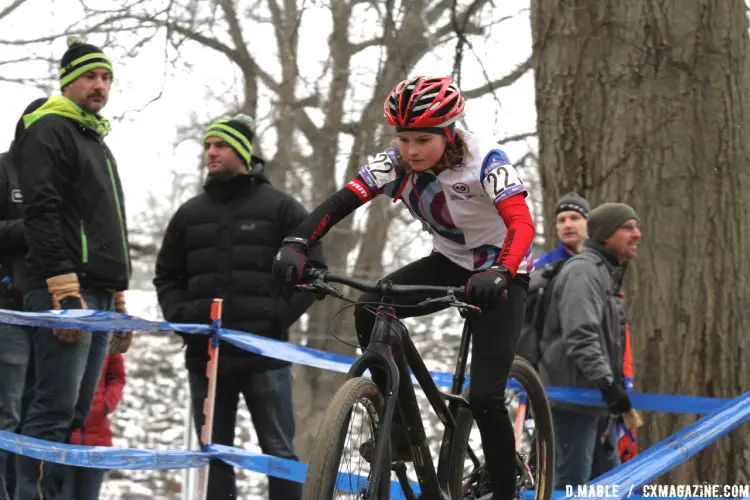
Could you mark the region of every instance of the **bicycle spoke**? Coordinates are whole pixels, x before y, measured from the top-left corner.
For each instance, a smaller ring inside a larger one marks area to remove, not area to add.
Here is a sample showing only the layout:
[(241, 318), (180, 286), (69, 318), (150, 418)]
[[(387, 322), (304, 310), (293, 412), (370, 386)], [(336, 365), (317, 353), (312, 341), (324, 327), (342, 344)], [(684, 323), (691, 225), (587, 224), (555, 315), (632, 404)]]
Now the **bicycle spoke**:
[(349, 415), (346, 433), (341, 452), (341, 460), (338, 466), (339, 471), (334, 492), (336, 499), (368, 499), (367, 493), (370, 477), (370, 464), (363, 459), (359, 451), (361, 445), (374, 435), (375, 423), (372, 417), (375, 413), (375, 409), (367, 399), (361, 399), (353, 406)]

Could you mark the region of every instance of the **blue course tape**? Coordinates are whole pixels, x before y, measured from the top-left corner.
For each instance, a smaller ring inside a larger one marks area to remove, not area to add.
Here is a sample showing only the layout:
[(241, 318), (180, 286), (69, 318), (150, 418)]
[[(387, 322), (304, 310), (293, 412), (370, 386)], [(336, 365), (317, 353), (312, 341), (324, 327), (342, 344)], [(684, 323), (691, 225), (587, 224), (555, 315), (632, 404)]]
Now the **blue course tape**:
[(0, 309), (0, 323), (7, 323), (25, 326), (36, 326), (48, 328), (72, 328), (84, 330), (103, 331), (131, 331), (154, 332), (179, 332), (191, 334), (210, 334), (214, 331), (210, 326), (201, 324), (182, 324), (151, 321), (132, 316), (109, 311), (87, 310), (70, 310), (43, 312), (23, 312)]
[[(190, 451), (156, 451), (82, 446), (48, 442), (0, 430), (0, 448), (15, 453), (57, 463), (97, 468), (143, 470), (195, 468), (206, 466), (211, 458), (217, 458), (235, 466), (298, 482), (304, 482), (307, 466), (300, 463), (220, 445), (209, 445), (204, 452)], [(631, 395), (635, 407), (647, 410), (711, 414), (594, 481), (590, 485), (617, 485), (622, 497), (632, 496), (633, 490), (652, 480), (735, 428), (750, 417), (750, 391), (733, 400), (639, 393)], [(191, 334), (213, 334), (211, 326), (150, 321), (118, 313), (98, 311), (58, 311), (46, 313), (25, 313), (0, 309), (0, 322), (31, 326), (77, 328), (87, 330), (100, 330), (164, 332), (179, 332)], [(243, 332), (220, 329), (219, 334), (224, 340), (249, 351), (295, 363), (347, 373), (353, 358), (295, 345)], [(549, 399), (598, 406), (603, 406), (599, 390), (547, 387)], [(451, 386), (452, 374), (430, 372), (440, 387)], [(391, 482), (392, 499), (402, 499), (403, 495), (397, 482)], [(342, 479), (351, 483), (351, 477), (342, 474)], [(564, 492), (555, 491), (555, 497), (564, 497)]]
[(208, 464), (211, 455), (196, 451), (157, 451), (103, 447), (95, 447), (49, 442), (4, 431), (0, 431), (0, 449), (6, 450), (16, 454), (56, 463), (94, 468), (140, 470), (156, 470), (179, 469), (202, 467)]
[[(256, 453), (231, 447), (215, 444), (206, 445), (206, 451), (225, 462), (234, 466), (272, 476), (304, 484), (307, 471), (307, 465), (301, 463), (280, 458)], [(340, 491), (354, 493), (359, 492), (367, 484), (367, 477), (356, 474), (348, 474), (339, 472), (337, 483)], [(400, 485), (397, 481), (391, 481), (391, 498), (395, 500), (404, 498)], [(419, 487), (416, 483), (411, 485), (418, 493)]]
[[(151, 321), (119, 313), (89, 310), (74, 310), (43, 313), (27, 313), (0, 309), (0, 322), (32, 326), (78, 328), (88, 330), (103, 330), (163, 332), (178, 332), (192, 334), (213, 334), (212, 326), (199, 324), (182, 324)], [(220, 329), (219, 334), (221, 338), (245, 350), (288, 362), (346, 373), (355, 359), (349, 356), (325, 352), (310, 348), (235, 330)], [(630, 393), (634, 408), (651, 411), (703, 414), (715, 411), (729, 399), (643, 393)], [(561, 387), (546, 387), (549, 400), (595, 406), (604, 406), (599, 390)], [(452, 373), (430, 372), (438, 387), (449, 388), (452, 382)]]
[[(233, 466), (267, 475), (304, 484), (308, 465), (295, 461), (256, 453), (246, 450), (215, 444), (206, 445), (205, 451), (160, 451), (84, 446), (49, 442), (0, 430), (0, 449), (41, 460), (68, 465), (94, 468), (128, 470), (159, 470), (197, 468), (207, 466), (212, 458), (219, 459)], [(367, 478), (359, 475), (340, 473), (339, 485), (342, 491), (356, 492), (366, 483)], [(391, 496), (394, 500), (404, 498), (398, 481), (391, 481)], [(414, 484), (413, 488), (418, 491), (418, 485)]]
[(300, 483), (304, 483), (307, 469), (306, 465), (298, 462), (281, 458), (260, 454), (247, 450), (216, 444), (210, 444), (205, 447), (205, 451), (215, 458), (221, 459), (225, 462), (234, 466), (272, 476)]
[(715, 411), (704, 417), (659, 443), (652, 446), (624, 464), (601, 476), (588, 484), (592, 486), (601, 485), (617, 486), (618, 498), (627, 498), (629, 493), (658, 477), (678, 464), (683, 462), (710, 444), (731, 431), (750, 418), (750, 391), (725, 404)]
[[(242, 349), (269, 357), (298, 364), (347, 373), (355, 358), (338, 354), (329, 353), (310, 348), (234, 330), (220, 329), (221, 338)], [(713, 411), (730, 400), (727, 399), (685, 396), (673, 396), (644, 393), (631, 393), (631, 399), (634, 407), (648, 411), (652, 411), (705, 414)], [(604, 407), (600, 390), (563, 387), (547, 387), (547, 395), (550, 400), (594, 406)], [(430, 372), (438, 387), (451, 388), (453, 375), (448, 373)]]

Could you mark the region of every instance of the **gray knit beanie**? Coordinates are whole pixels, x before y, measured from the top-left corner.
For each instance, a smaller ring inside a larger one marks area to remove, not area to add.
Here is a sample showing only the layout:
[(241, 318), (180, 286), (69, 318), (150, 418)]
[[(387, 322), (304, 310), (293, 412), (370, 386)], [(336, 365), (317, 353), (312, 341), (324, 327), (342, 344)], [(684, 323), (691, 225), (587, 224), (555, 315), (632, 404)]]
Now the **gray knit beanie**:
[(607, 239), (621, 226), (630, 219), (638, 219), (636, 212), (631, 206), (623, 203), (610, 203), (602, 204), (591, 211), (588, 221), (588, 228), (589, 238), (598, 242), (603, 242)]
[(575, 192), (571, 192), (561, 197), (557, 204), (555, 210), (555, 215), (565, 211), (574, 211), (582, 215), (584, 218), (588, 218), (590, 207), (588, 201)]

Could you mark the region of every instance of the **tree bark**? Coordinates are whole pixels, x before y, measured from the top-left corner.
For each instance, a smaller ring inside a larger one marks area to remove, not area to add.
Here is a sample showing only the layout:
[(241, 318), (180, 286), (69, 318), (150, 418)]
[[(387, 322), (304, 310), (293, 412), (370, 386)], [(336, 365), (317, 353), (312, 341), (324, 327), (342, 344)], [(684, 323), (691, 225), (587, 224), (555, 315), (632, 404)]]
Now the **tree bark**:
[[(748, 64), (748, 27), (744, 3), (739, 0), (632, 0), (623, 2), (532, 0), (532, 24), (541, 174), (545, 196), (546, 236), (554, 238), (552, 210), (560, 194), (575, 188), (595, 205), (607, 201), (624, 201), (636, 208), (643, 233), (640, 254), (629, 268), (626, 295), (633, 336), (636, 389), (644, 392), (732, 398), (747, 390), (750, 357), (748, 335), (750, 320), (744, 313), (750, 300), (750, 208)], [(744, 425), (661, 478), (668, 483), (748, 484), (750, 476), (750, 429)], [(638, 437), (641, 450), (694, 422), (695, 415), (652, 413)]]

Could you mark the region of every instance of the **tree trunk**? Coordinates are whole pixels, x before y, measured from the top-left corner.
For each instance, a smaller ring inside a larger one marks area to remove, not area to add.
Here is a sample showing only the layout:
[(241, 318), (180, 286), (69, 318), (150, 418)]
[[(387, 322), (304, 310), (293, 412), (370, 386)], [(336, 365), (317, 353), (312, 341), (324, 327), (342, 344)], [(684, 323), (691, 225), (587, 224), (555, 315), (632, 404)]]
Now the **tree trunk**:
[[(748, 389), (750, 318), (743, 314), (750, 302), (750, 205), (748, 77), (748, 22), (742, 0), (632, 0), (625, 2), (531, 0), (541, 173), (545, 197), (546, 235), (554, 238), (552, 210), (558, 196), (575, 187), (595, 205), (605, 201), (626, 201), (637, 210), (643, 232), (640, 254), (628, 270), (627, 291), (629, 314), (632, 325), (637, 390), (645, 392), (733, 398)], [(746, 484), (750, 479), (750, 431), (747, 424), (663, 476), (666, 483), (691, 483)], [(696, 415), (652, 413), (638, 438), (642, 450), (694, 422)]]

